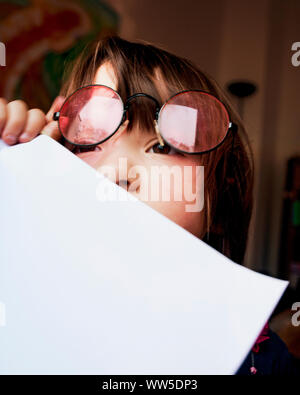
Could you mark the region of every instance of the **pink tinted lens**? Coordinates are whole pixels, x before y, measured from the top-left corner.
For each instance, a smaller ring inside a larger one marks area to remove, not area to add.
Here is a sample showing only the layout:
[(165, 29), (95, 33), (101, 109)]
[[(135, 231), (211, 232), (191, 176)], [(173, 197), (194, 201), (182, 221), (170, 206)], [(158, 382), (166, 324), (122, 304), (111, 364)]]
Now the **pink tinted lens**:
[(66, 139), (72, 143), (86, 145), (99, 143), (106, 139), (116, 131), (121, 121), (123, 114), (123, 104), (121, 98), (116, 92), (109, 88), (104, 86), (89, 86), (78, 90), (70, 96), (64, 104), (60, 112), (59, 125), (61, 132)]
[(222, 142), (226, 135), (229, 127), (229, 118), (227, 110), (224, 106), (218, 99), (211, 95), (203, 92), (191, 91), (180, 93), (173, 97), (163, 106), (159, 115), (158, 125), (160, 133), (167, 143), (180, 150), (190, 153), (202, 152), (212, 149)]

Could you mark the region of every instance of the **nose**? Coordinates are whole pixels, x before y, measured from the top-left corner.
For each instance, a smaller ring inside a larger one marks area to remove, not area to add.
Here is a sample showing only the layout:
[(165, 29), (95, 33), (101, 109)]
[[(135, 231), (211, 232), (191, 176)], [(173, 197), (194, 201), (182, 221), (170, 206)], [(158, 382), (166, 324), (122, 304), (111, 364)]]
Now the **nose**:
[(137, 163), (137, 151), (133, 141), (135, 141), (126, 131), (128, 124), (127, 120), (113, 136), (101, 145), (102, 152), (99, 156), (99, 161), (97, 171), (104, 175), (121, 187), (132, 192), (138, 189), (140, 181), (139, 177), (133, 177), (129, 174), (132, 173), (132, 169)]

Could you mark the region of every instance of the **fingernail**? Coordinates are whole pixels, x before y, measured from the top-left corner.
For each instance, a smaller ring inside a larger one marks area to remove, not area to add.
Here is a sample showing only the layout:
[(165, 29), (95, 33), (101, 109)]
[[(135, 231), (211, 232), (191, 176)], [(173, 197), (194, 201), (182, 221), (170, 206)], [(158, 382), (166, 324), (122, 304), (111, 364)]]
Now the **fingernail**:
[(28, 133), (25, 133), (21, 134), (21, 135), (19, 139), (22, 140), (26, 140), (30, 137)]
[(16, 136), (11, 135), (7, 135), (6, 137), (5, 135), (5, 140), (8, 144), (12, 144), (16, 143), (17, 139)]

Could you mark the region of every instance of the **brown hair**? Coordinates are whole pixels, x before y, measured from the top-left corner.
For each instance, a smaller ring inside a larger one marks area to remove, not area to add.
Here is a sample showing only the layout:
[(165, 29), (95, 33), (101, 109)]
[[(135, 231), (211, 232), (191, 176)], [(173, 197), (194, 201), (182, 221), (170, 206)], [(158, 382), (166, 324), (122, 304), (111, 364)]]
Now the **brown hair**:
[[(201, 71), (189, 60), (172, 54), (165, 50), (144, 42), (129, 42), (114, 35), (89, 44), (78, 58), (70, 64), (65, 73), (64, 82), (60, 94), (66, 96), (83, 86), (92, 84), (99, 66), (106, 61), (110, 62), (117, 78), (117, 90), (124, 102), (128, 96), (138, 92), (146, 93), (154, 97), (162, 104), (170, 96), (182, 90), (193, 89), (200, 89), (212, 94), (222, 101), (229, 113), (230, 120), (238, 125), (238, 130), (233, 141), (231, 136), (224, 141), (218, 148), (208, 153), (202, 154), (205, 158), (205, 193), (206, 233), (202, 239), (237, 263), (242, 263), (246, 248), (253, 203), (253, 155), (245, 129), (238, 115), (231, 106), (227, 97), (215, 81), (205, 73)], [(153, 115), (148, 109), (149, 103), (144, 103), (140, 111), (134, 111), (134, 106), (131, 106), (130, 122), (128, 128), (129, 133), (136, 120), (142, 125), (144, 130), (153, 130)], [(232, 152), (232, 144), (234, 140), (234, 146)], [(159, 83), (160, 78), (164, 83)]]

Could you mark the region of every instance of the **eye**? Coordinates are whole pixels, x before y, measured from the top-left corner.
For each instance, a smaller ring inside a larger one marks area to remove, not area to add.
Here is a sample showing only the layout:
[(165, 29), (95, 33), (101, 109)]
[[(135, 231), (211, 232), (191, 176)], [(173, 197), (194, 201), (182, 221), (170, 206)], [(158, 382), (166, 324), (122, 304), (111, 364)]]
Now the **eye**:
[(178, 152), (174, 149), (165, 143), (164, 146), (162, 146), (158, 143), (157, 143), (150, 147), (147, 152), (150, 153), (155, 153), (160, 154), (171, 155), (178, 154)]

